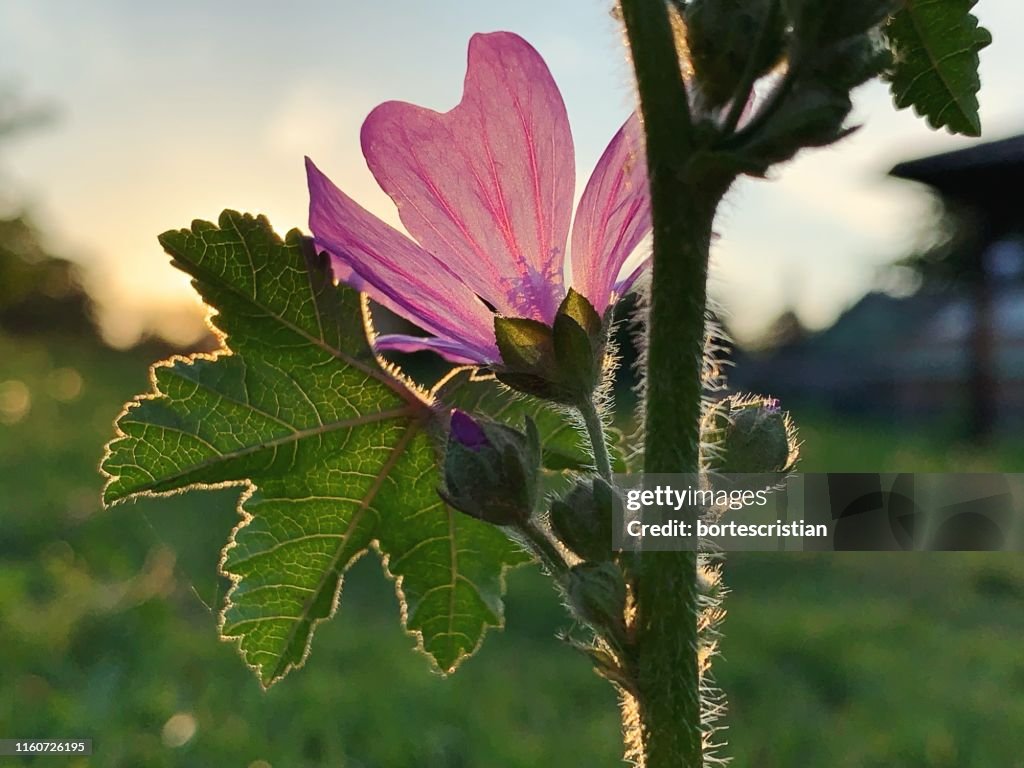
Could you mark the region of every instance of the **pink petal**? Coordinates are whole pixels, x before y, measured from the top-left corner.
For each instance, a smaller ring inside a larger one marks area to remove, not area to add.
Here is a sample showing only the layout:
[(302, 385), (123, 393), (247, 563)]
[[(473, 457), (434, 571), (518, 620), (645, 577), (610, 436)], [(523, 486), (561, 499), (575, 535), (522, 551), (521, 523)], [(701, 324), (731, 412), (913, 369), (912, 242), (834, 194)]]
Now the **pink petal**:
[[(318, 247), (330, 253), (340, 278), (347, 278), (361, 290), (371, 289), (370, 296), (430, 333), (472, 352), (474, 359), (480, 362), (500, 360), (494, 337), (492, 312), (450, 270), (406, 237), (364, 209), (342, 192), (307, 158), (306, 163), (310, 197), (309, 223)], [(351, 270), (359, 280), (354, 281), (346, 269)]]
[(623, 264), (651, 228), (651, 214), (643, 133), (639, 119), (635, 112), (619, 130), (597, 163), (577, 208), (572, 234), (572, 263), (573, 287), (587, 298), (599, 312), (603, 312), (611, 300), (611, 294)]
[(639, 263), (622, 278), (615, 283), (611, 295), (610, 302), (613, 303), (630, 292), (635, 282), (651, 265), (651, 256), (649, 255), (642, 259)]
[[(473, 350), (458, 342), (435, 337), (423, 337), (401, 334), (386, 334), (375, 337), (374, 346), (378, 351), (394, 351), (407, 353), (422, 351), (432, 351), (453, 362), (462, 363), (477, 363), (484, 362)], [(491, 358), (492, 362), (498, 358)]]
[(565, 291), (563, 283), (564, 255), (575, 185), (574, 150), (564, 103), (546, 65), (534, 48), (513, 33), (476, 34), (470, 41), (463, 100), (447, 114), (394, 100), (380, 105), (367, 118), (362, 129), (362, 147), (369, 166), (381, 186), (396, 202), (404, 226), (420, 244), (453, 270), (469, 287), (503, 314), (551, 322)]
[(372, 285), (363, 280), (342, 258), (331, 253), (320, 241), (316, 239), (317, 249), (327, 252), (331, 259), (332, 272), (335, 280), (368, 295), (372, 300), (392, 311), (403, 316), (409, 313), (394, 303), (390, 298), (379, 291)]

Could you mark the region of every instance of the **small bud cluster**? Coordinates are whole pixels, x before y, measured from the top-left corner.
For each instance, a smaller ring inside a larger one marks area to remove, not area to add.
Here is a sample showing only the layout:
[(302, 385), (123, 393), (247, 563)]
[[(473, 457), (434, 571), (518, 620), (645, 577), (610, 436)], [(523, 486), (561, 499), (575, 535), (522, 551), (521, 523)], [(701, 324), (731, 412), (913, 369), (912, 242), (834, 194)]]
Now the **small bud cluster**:
[(625, 685), (630, 676), (624, 670), (628, 644), (626, 622), (627, 585), (625, 577), (612, 549), (613, 487), (601, 477), (582, 478), (560, 498), (552, 500), (547, 527), (537, 520), (536, 510), (540, 496), (541, 449), (535, 424), (527, 418), (525, 433), (492, 421), (475, 418), (458, 409), (451, 411), (445, 463), (445, 485), (438, 492), (450, 506), (477, 519), (513, 530), (555, 577), (571, 611), (579, 622), (590, 627), (601, 642), (601, 646), (579, 646), (594, 659), (601, 673)]
[(627, 579), (622, 566), (622, 555), (612, 550), (614, 488), (600, 476), (580, 479), (566, 494), (552, 502), (549, 521), (554, 535), (580, 561), (569, 570), (564, 588), (568, 605), (579, 621), (592, 628), (598, 640), (598, 645), (575, 645), (592, 659), (598, 672), (626, 689), (630, 687), (632, 660), (630, 633), (626, 621), (628, 596)]
[[(549, 501), (549, 515), (543, 515), (541, 442), (535, 424), (527, 418), (523, 431), (455, 409), (450, 416), (442, 497), (453, 507), (477, 519), (506, 528), (533, 553), (553, 577), (579, 627), (589, 628), (587, 641), (565, 638), (591, 659), (597, 671), (627, 691), (635, 694), (636, 664), (633, 587), (635, 575), (627, 556), (612, 550), (614, 487), (601, 476), (580, 476), (567, 491)], [(584, 312), (571, 319), (571, 301), (550, 329), (532, 321), (509, 321), (501, 348), (506, 368), (496, 373), (508, 384), (559, 402), (577, 402), (583, 392), (592, 395), (601, 362), (597, 358), (605, 328)], [(792, 469), (797, 456), (795, 429), (776, 398), (731, 396), (707, 404), (701, 426), (703, 453), (702, 469), (713, 483), (733, 474), (768, 476), (764, 486)], [(698, 655), (702, 701), (702, 730), (710, 739), (725, 703), (711, 678), (710, 661), (717, 652), (723, 590), (717, 561), (703, 551), (698, 557)], [(574, 359), (575, 370), (566, 364)]]
[[(829, 145), (852, 131), (845, 123), (853, 107), (849, 91), (890, 68), (893, 57), (880, 30), (883, 23), (898, 7), (896, 0), (671, 0), (678, 10), (694, 86), (696, 111), (719, 159), (730, 159), (736, 171), (762, 177), (772, 165), (790, 159), (802, 148)], [(735, 130), (739, 113), (751, 104), (754, 82), (771, 73), (778, 77), (751, 117)], [(720, 114), (727, 108), (735, 117), (715, 139)]]

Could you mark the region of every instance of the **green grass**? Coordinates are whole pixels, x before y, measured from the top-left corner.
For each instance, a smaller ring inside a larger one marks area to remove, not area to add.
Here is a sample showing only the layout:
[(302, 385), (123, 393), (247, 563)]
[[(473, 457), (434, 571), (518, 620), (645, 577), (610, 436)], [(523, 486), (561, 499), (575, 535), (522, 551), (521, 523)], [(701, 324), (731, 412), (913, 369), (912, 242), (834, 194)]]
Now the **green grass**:
[[(14, 423), (0, 423), (0, 737), (93, 738), (96, 755), (91, 759), (48, 758), (61, 766), (394, 767), (621, 766), (616, 697), (586, 661), (553, 637), (564, 624), (557, 598), (537, 573), (525, 568), (510, 576), (506, 630), (490, 634), (480, 653), (449, 679), (435, 675), (400, 629), (395, 594), (369, 555), (347, 578), (340, 612), (318, 632), (310, 662), (265, 694), (234, 652), (216, 639), (216, 599), (224, 588), (214, 577), (218, 552), (236, 518), (233, 510), (234, 491), (185, 495), (101, 511), (96, 467), (122, 401), (147, 388), (145, 353), (120, 354), (75, 341), (0, 341), (0, 417), (14, 422), (20, 381), (31, 395), (31, 407)], [(1024, 768), (1024, 564), (1018, 556), (1001, 554), (874, 555), (737, 554), (726, 565), (731, 589), (722, 658), (715, 669), (731, 705), (728, 753), (739, 767), (985, 766), (986, 768)], [(941, 435), (901, 435), (884, 427), (834, 423), (817, 414), (796, 414), (806, 443), (804, 469), (904, 471), (1024, 468), (1024, 445), (1006, 445), (985, 453), (950, 447)], [(74, 369), (82, 379), (81, 391), (73, 397)]]

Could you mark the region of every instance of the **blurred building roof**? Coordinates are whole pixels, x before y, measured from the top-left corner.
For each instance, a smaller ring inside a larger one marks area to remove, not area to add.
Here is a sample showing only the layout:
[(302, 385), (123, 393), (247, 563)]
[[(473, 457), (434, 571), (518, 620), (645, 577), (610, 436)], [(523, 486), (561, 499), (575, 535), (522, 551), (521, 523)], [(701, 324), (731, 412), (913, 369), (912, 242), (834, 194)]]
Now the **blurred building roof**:
[[(958, 401), (968, 380), (974, 310), (969, 295), (962, 291), (935, 292), (923, 291), (909, 297), (895, 297), (881, 293), (869, 293), (843, 313), (833, 326), (796, 341), (752, 356), (730, 373), (730, 383), (741, 390), (767, 391), (786, 400), (807, 402), (816, 401), (843, 412), (910, 417), (932, 415)], [(1001, 420), (1016, 427), (1024, 421), (1024, 286), (998, 288), (992, 299), (993, 374), (1000, 385)]]
[(1019, 218), (1018, 194), (1010, 194), (1010, 190), (1019, 190), (1024, 180), (1024, 134), (1009, 138), (973, 145), (966, 148), (899, 163), (890, 172), (891, 176), (927, 184), (944, 196), (983, 210), (994, 217), (1012, 212)]

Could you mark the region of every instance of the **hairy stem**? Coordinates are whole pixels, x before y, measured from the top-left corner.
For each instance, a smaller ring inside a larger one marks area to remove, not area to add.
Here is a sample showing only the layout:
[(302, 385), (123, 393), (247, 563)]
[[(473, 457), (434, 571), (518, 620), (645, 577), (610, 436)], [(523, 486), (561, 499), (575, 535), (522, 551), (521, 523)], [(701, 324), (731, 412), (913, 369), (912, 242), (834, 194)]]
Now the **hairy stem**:
[[(698, 469), (707, 268), (712, 219), (718, 203), (731, 181), (695, 145), (666, 0), (620, 0), (636, 77), (645, 131), (653, 220), (653, 271), (649, 313), (646, 383), (645, 473), (695, 473)], [(696, 555), (692, 552), (644, 553), (635, 565), (633, 576), (635, 611), (631, 627), (635, 645), (637, 699), (639, 727), (633, 738), (644, 768), (699, 768), (703, 761), (698, 660)], [(695, 522), (696, 510), (684, 510), (684, 521)]]
[(568, 571), (568, 567), (562, 555), (546, 533), (531, 522), (526, 522), (517, 528), (544, 565), (555, 579), (561, 582)]
[(595, 403), (591, 397), (580, 404), (579, 410), (585, 426), (594, 456), (596, 470), (602, 478), (610, 484), (612, 480), (612, 471), (604, 428), (603, 424)]

